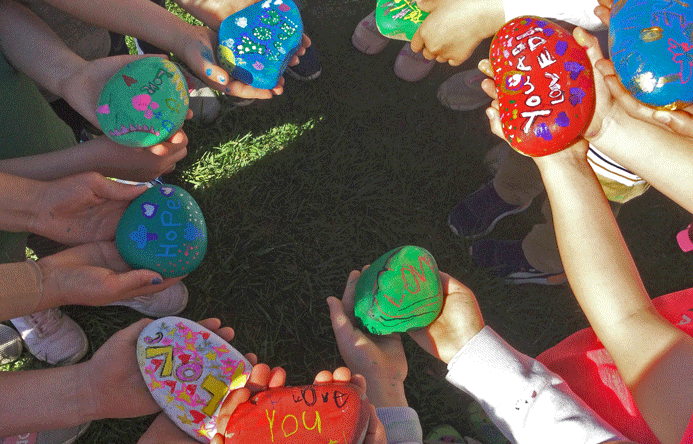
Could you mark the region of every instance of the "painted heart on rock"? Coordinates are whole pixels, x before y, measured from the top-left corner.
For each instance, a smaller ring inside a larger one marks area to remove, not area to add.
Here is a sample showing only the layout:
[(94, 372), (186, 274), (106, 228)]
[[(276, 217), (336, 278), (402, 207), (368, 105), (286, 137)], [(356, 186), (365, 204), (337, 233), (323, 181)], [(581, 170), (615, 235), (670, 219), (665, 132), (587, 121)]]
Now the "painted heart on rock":
[(378, 0), (375, 13), (376, 25), (382, 35), (392, 39), (410, 41), (417, 30), (428, 14), (420, 9), (414, 0)]
[(232, 415), (227, 426), (225, 444), (307, 444), (360, 444), (364, 439), (369, 423), (369, 404), (360, 388), (352, 384), (334, 383), (332, 384), (277, 388), (258, 393), (248, 401), (239, 405)]
[(166, 140), (182, 127), (189, 107), (188, 86), (182, 73), (174, 63), (159, 57), (147, 57), (128, 64), (111, 77), (104, 87), (97, 102), (96, 115), (102, 130), (109, 138), (123, 145), (135, 147), (148, 147)]
[(359, 278), (356, 285), (354, 305), (356, 317), (364, 329), (371, 333), (382, 335), (397, 332), (403, 332), (427, 326), (437, 318), (442, 308), (444, 296), (438, 268), (434, 258), (427, 250), (416, 246), (403, 246), (390, 251), (371, 264)]
[(237, 79), (256, 88), (267, 89), (274, 88), (285, 70), (291, 58), (301, 46), (303, 26), (300, 14), (292, 0), (266, 0), (247, 7), (225, 19), (221, 24), (218, 35), (218, 58), (221, 66)]
[(138, 338), (137, 347), (137, 359), (143, 378), (153, 397), (169, 418), (190, 436), (203, 443), (209, 443), (216, 433), (216, 420), (220, 406), (228, 393), (234, 389), (243, 387), (248, 380), (252, 367), (242, 354), (213, 332), (192, 321), (183, 318), (171, 316), (158, 319), (146, 326)]
[(594, 79), (591, 64), (585, 51), (568, 31), (553, 23), (538, 17), (525, 16), (511, 20), (500, 29), (491, 42), (490, 57), (499, 102), (500, 118), (503, 131), (511, 146), (520, 153), (533, 157), (544, 156), (561, 150), (584, 133), (592, 118), (595, 107)]
[(148, 269), (158, 272), (164, 277), (174, 277), (187, 274), (197, 268), (205, 256), (207, 247), (207, 231), (204, 218), (198, 205), (188, 192), (177, 186), (166, 185), (151, 188), (134, 200), (128, 207), (119, 222), (116, 233), (116, 247), (123, 258), (133, 269)]
[(609, 52), (619, 79), (626, 89), (637, 99), (650, 106), (666, 109), (682, 108), (693, 103), (693, 81), (693, 12), (687, 3), (674, 1), (662, 2), (652, 1), (620, 0), (614, 2), (611, 11), (609, 31)]

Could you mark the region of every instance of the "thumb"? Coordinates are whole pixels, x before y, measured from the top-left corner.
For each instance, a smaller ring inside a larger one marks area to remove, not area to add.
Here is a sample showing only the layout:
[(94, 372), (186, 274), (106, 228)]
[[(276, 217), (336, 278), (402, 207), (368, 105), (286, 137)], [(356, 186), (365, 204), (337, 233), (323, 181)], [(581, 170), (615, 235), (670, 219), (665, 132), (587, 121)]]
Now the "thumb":
[(163, 290), (160, 285), (164, 280), (160, 274), (150, 270), (140, 269), (114, 275), (109, 284), (109, 293), (116, 295), (122, 295), (122, 299), (130, 298)]
[(231, 416), (239, 405), (247, 401), (250, 397), (250, 391), (246, 388), (243, 387), (233, 391), (226, 397), (219, 411), (216, 423), (217, 427), (217, 433), (209, 444), (223, 444), (225, 440), (224, 438), (227, 426)]
[(437, 5), (437, 0), (419, 0), (415, 2), (417, 3), (416, 4), (421, 10), (425, 12), (429, 12), (429, 13), (434, 10)]
[(344, 311), (344, 306), (340, 300), (334, 297), (328, 297), (327, 302), (330, 312), (330, 317), (333, 329), (338, 338), (347, 334), (353, 330), (353, 325), (350, 319)]
[(123, 201), (128, 202), (133, 200), (147, 190), (147, 187), (142, 185), (131, 185), (118, 182), (114, 180), (99, 176), (92, 188), (96, 195), (104, 199), (116, 201)]

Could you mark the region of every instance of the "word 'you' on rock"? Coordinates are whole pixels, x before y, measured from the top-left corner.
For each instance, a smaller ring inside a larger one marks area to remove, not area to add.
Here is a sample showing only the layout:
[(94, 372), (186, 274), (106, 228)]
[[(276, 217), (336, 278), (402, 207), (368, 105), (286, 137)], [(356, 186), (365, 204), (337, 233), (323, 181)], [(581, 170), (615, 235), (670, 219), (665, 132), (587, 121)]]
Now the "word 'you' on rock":
[(490, 59), (497, 91), (502, 129), (512, 148), (524, 155), (535, 157), (547, 155), (563, 149), (584, 133), (592, 119), (595, 107), (595, 89), (592, 67), (585, 50), (576, 42), (571, 33), (550, 21), (538, 17), (524, 16), (509, 21), (496, 34), (491, 42)]
[(390, 251), (371, 264), (358, 279), (355, 290), (354, 303), (355, 315), (362, 328), (371, 333), (381, 335), (398, 332), (404, 332), (425, 327), (435, 320), (442, 310), (444, 296), (438, 268), (434, 258), (427, 250), (416, 246), (402, 246)]
[(332, 383), (332, 384), (274, 388), (258, 393), (248, 401), (239, 405), (230, 418), (225, 435), (225, 444), (308, 444), (359, 444), (363, 442), (367, 431), (369, 420), (369, 404), (362, 389), (350, 383)]
[(171, 316), (156, 320), (146, 326), (138, 338), (136, 350), (139, 367), (145, 382), (152, 396), (167, 415), (177, 426), (201, 443), (209, 443), (217, 431), (216, 420), (222, 402), (232, 390), (245, 386), (253, 366), (242, 354), (213, 332), (194, 322), (180, 317)]

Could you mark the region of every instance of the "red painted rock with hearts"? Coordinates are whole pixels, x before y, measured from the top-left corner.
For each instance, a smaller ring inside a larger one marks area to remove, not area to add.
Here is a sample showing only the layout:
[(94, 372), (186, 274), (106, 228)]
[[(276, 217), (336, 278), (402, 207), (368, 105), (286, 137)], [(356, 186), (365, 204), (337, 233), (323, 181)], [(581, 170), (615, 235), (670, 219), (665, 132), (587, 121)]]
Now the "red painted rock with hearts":
[(490, 57), (499, 103), (500, 117), (503, 131), (511, 146), (520, 153), (533, 157), (544, 156), (561, 150), (585, 132), (593, 116), (595, 105), (594, 79), (591, 64), (585, 51), (575, 40), (569, 32), (556, 24), (538, 17), (524, 16), (509, 21), (498, 32), (491, 42)]
[(238, 406), (231, 417), (226, 430), (225, 444), (307, 444), (361, 444), (368, 428), (369, 416), (369, 404), (362, 390), (353, 384), (335, 383), (333, 384), (277, 388), (258, 393), (248, 401)]

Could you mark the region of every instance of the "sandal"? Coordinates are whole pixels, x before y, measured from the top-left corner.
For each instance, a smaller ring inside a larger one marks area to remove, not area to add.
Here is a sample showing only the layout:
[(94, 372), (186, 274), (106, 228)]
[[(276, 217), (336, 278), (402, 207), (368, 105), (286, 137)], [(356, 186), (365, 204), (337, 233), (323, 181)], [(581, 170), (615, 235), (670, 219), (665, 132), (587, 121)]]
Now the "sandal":
[(374, 15), (375, 15), (375, 11), (373, 11), (358, 24), (353, 33), (351, 39), (353, 45), (361, 52), (371, 55), (378, 53), (386, 47), (390, 39), (382, 35), (377, 28)]
[(437, 96), (441, 104), (453, 110), (460, 111), (470, 111), (490, 103), (492, 99), (481, 89), (481, 82), (488, 77), (478, 69), (472, 69), (455, 74), (441, 84), (437, 92)]
[(396, 59), (394, 67), (395, 73), (400, 79), (411, 82), (415, 82), (423, 79), (429, 74), (435, 65), (435, 60), (429, 60), (424, 57), (422, 53), (412, 52), (410, 43), (406, 42)]

